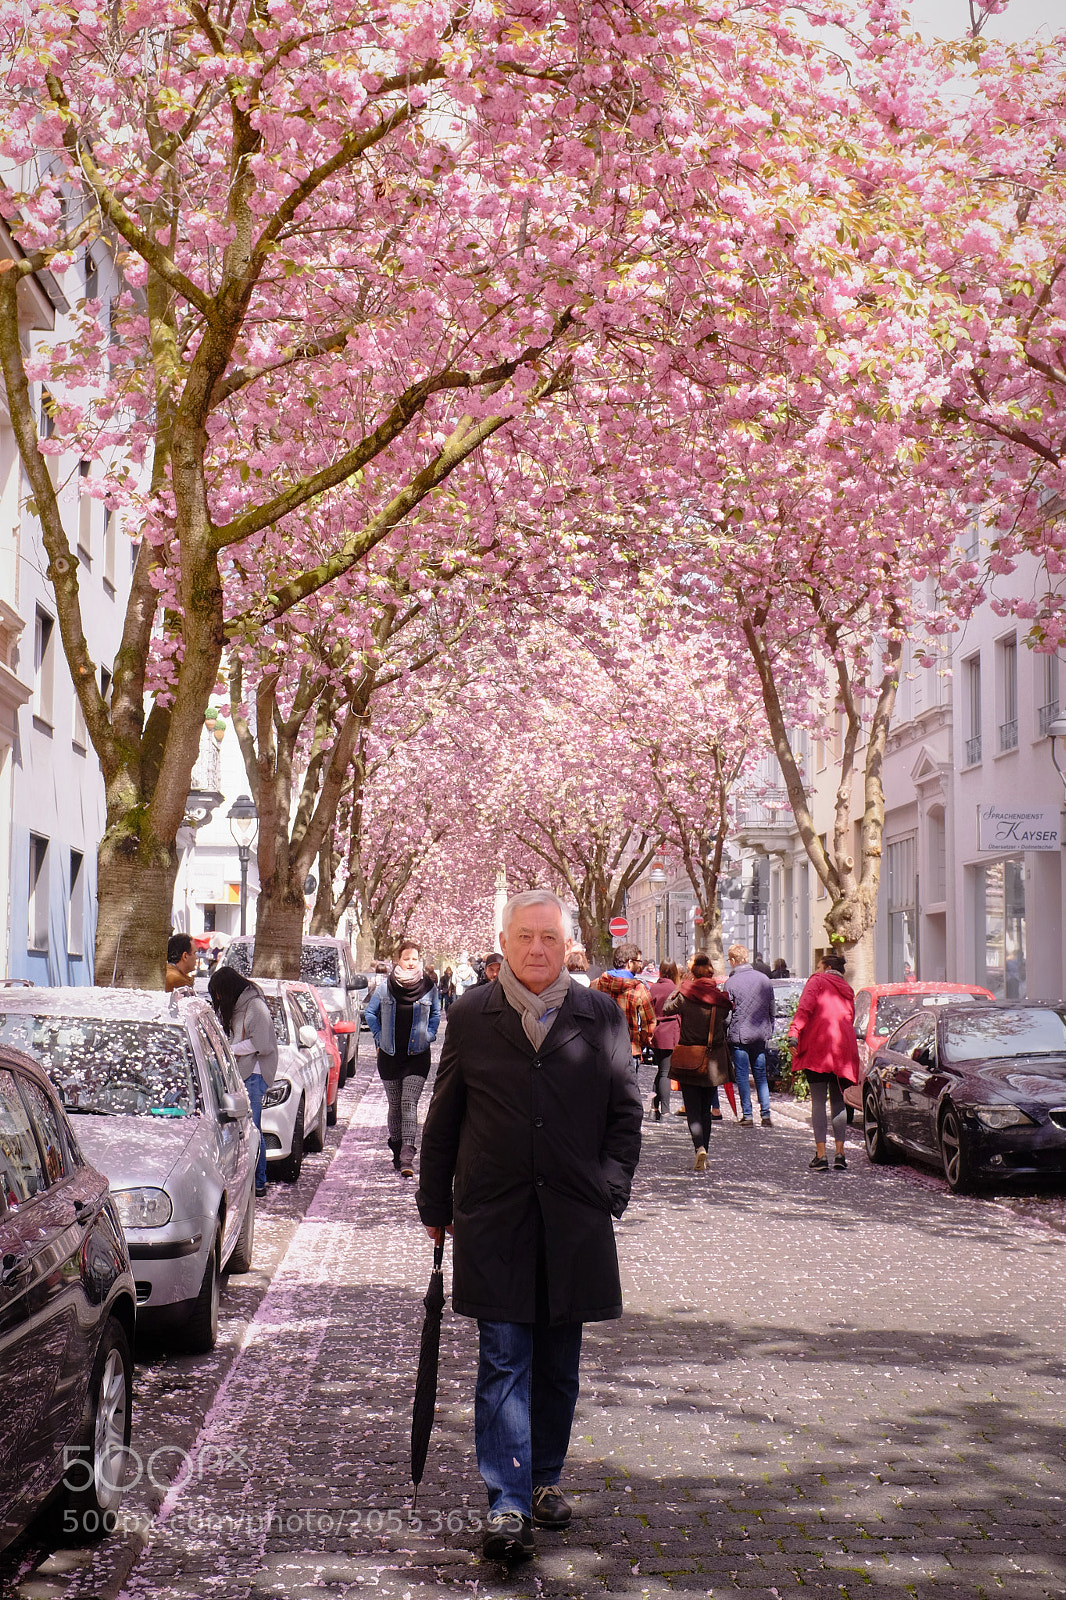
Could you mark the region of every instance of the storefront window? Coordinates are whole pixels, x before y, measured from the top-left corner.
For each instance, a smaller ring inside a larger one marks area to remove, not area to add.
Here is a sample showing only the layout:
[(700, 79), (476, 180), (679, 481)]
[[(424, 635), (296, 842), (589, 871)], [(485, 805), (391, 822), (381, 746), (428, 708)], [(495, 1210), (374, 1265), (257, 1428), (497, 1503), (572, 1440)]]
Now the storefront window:
[(1024, 863), (1020, 859), (993, 862), (977, 870), (976, 881), (977, 982), (984, 985), (999, 999), (1024, 999), (1026, 995), (1026, 945)]

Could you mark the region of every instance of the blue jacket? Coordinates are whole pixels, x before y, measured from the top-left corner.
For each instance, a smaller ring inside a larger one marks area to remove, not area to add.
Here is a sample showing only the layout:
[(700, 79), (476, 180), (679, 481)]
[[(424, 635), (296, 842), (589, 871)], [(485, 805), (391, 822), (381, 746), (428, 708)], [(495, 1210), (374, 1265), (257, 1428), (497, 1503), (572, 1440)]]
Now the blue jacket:
[(775, 1014), (774, 990), (770, 979), (746, 962), (733, 970), (725, 985), (726, 990), (732, 997), (734, 1004), (728, 1027), (729, 1042), (743, 1048), (757, 1042), (764, 1045), (774, 1032)]
[[(396, 1003), (386, 979), (380, 983), (366, 1006), (363, 1014), (376, 1045), (386, 1055), (395, 1055), (395, 1029)], [(438, 988), (434, 986), (415, 1003), (408, 1053), (413, 1056), (423, 1052), (436, 1038), (440, 1015), (440, 998)]]

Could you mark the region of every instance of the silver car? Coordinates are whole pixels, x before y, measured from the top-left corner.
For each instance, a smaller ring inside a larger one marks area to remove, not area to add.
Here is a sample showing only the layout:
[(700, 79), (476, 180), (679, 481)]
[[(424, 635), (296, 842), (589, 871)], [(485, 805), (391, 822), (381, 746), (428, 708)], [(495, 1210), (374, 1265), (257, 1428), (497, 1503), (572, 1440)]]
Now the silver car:
[(322, 1151), (328, 1119), (327, 1090), (330, 1064), (328, 1053), (315, 1028), (307, 1023), (294, 1003), (285, 980), (256, 979), (272, 1017), (278, 1042), (278, 1066), (275, 1081), (264, 1094), (261, 1118), (262, 1135), (265, 1143), (269, 1174), (289, 1183), (298, 1181), (305, 1151)]
[[(357, 972), (349, 943), (336, 937), (310, 936), (302, 941), (299, 981), (315, 986), (323, 1000), (331, 1025), (341, 1021), (359, 1021), (370, 987), (366, 974)], [(246, 977), (251, 977), (254, 953), (254, 939), (248, 935), (230, 939), (220, 959), (220, 964), (232, 967)], [(338, 1037), (338, 1044), (342, 1046), (341, 1085), (354, 1074), (357, 1049), (357, 1035)]]
[(250, 1271), (254, 1236), (254, 1176), (258, 1137), (244, 1085), (212, 1008), (201, 1000), (132, 990), (30, 988), (0, 992), (0, 1041), (26, 1052), (42, 1065), (59, 1092), (86, 1158), (107, 1176), (128, 1243), (136, 1284), (139, 1325), (156, 1320), (179, 1324), (183, 1346), (200, 1353), (212, 1349), (217, 1341), (220, 1274)]

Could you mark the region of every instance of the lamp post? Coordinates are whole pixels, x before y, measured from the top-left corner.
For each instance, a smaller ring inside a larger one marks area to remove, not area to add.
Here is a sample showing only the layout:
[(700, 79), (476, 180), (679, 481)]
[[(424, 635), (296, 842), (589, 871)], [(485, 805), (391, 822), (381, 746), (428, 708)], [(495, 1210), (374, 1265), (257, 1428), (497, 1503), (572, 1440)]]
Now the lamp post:
[(240, 865), (240, 932), (242, 936), (246, 933), (247, 879), (251, 845), (256, 837), (258, 826), (258, 817), (255, 804), (248, 795), (240, 795), (227, 813), (232, 837), (237, 845)]
[(681, 961), (684, 962), (686, 954), (686, 944), (682, 942), (685, 929), (685, 923), (683, 919), (677, 919), (674, 924), (675, 933), (681, 946)]

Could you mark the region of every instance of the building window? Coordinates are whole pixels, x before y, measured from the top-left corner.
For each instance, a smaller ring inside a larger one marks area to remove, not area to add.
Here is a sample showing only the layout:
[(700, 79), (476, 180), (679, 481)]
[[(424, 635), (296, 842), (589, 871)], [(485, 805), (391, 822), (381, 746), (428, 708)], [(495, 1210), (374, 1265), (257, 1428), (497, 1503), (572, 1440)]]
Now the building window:
[(946, 901), (947, 864), (946, 823), (944, 810), (935, 807), (928, 813), (928, 861), (929, 901), (934, 904)]
[(1038, 737), (1045, 737), (1051, 722), (1057, 717), (1059, 709), (1059, 662), (1056, 654), (1046, 653), (1037, 656), (1038, 668)]
[(982, 712), (981, 663), (979, 655), (974, 655), (964, 662), (964, 673), (967, 701), (967, 716), (966, 725), (968, 729), (965, 748), (965, 765), (974, 765), (982, 761)]
[(1026, 995), (1026, 934), (1024, 864), (1020, 859), (993, 862), (976, 870), (976, 982), (986, 987), (1000, 1000), (1024, 999)]
[(28, 945), (33, 950), (47, 950), (49, 946), (49, 900), (48, 839), (30, 833), (29, 853)]
[(113, 678), (112, 672), (106, 666), (101, 666), (100, 671), (100, 688), (101, 696), (107, 706), (110, 708), (111, 704), (111, 697)]
[(50, 729), (53, 721), (54, 687), (54, 619), (39, 607), (36, 611), (35, 628), (35, 683), (33, 705), (33, 717)]
[(997, 643), (998, 693), (999, 701), (998, 746), (1000, 753), (1016, 749), (1018, 745), (1018, 709), (1017, 642), (1013, 635)]
[(91, 462), (83, 458), (79, 464), (79, 490), (77, 552), (80, 563), (87, 567), (91, 567), (91, 538), (93, 503), (89, 496), (84, 491), (89, 475)]
[(73, 702), (73, 718), (72, 743), (75, 749), (84, 754), (88, 747), (87, 728), (79, 698), (75, 692)]
[(99, 296), (99, 276), (97, 264), (91, 252), (87, 248), (84, 259), (85, 295), (86, 300), (96, 300)]
[(68, 918), (68, 954), (81, 957), (84, 953), (84, 884), (82, 875), (84, 860), (82, 853), (71, 849), (70, 856), (69, 899)]
[(117, 527), (117, 518), (111, 507), (106, 507), (104, 514), (103, 545), (103, 558), (104, 568), (103, 573), (105, 588), (109, 589), (113, 598), (116, 585)]
[(888, 876), (889, 981), (897, 982), (916, 974), (917, 885), (916, 878), (916, 838), (912, 835), (888, 845), (887, 854)]

